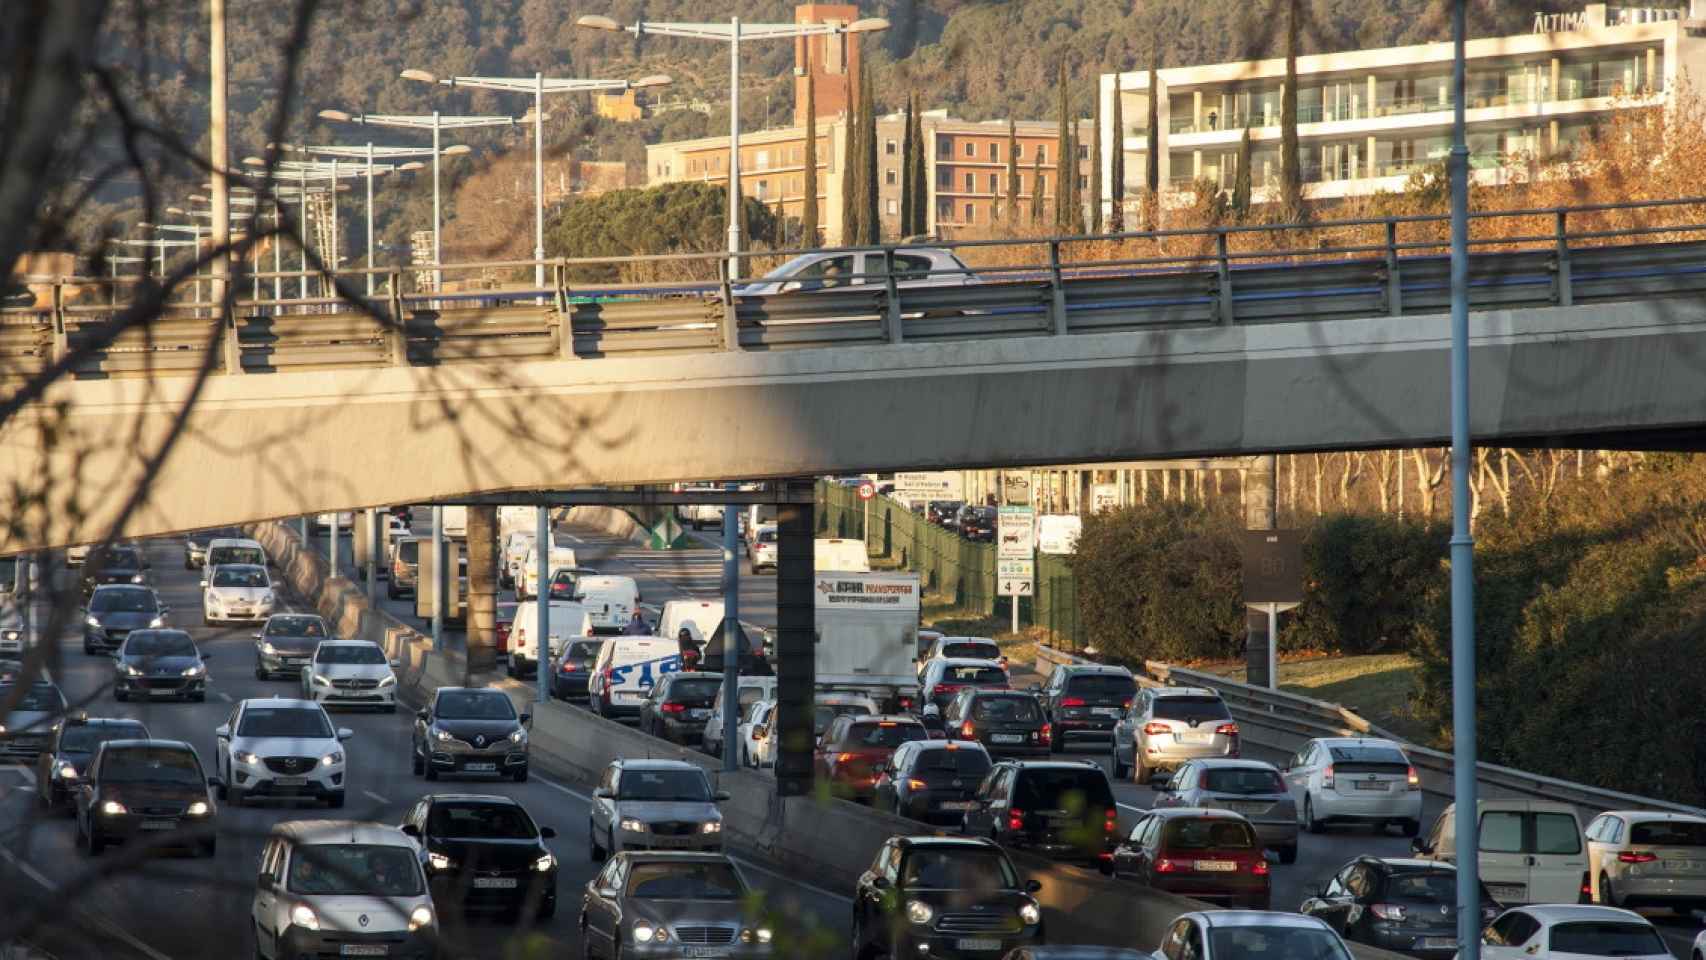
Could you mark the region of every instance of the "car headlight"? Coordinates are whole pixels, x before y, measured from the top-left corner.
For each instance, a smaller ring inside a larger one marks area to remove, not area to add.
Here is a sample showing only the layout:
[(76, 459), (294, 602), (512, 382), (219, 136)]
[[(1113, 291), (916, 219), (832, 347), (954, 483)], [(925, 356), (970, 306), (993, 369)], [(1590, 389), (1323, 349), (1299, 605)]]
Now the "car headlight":
[(320, 762), (322, 766), (328, 767), (344, 763), (345, 756), (341, 751), (335, 751), (327, 754), (322, 757)]
[(526, 739), (526, 734), (522, 729), (518, 728), (509, 735), (509, 739), (511, 743), (519, 744)]
[(766, 944), (771, 942), (773, 936), (772, 929), (765, 927), (759, 927), (756, 931), (758, 942)]
[(555, 856), (549, 853), (546, 853), (537, 859), (533, 865), (533, 869), (537, 872), (548, 872), (554, 868), (557, 862)]
[(157, 629), (165, 626), (165, 620), (164, 616), (155, 616), (150, 622), (150, 628)]
[(186, 809), (186, 814), (190, 816), (206, 816), (209, 812), (209, 805), (204, 801), (193, 801)]
[(424, 928), (431, 927), (434, 923), (434, 915), (430, 908), (424, 905), (414, 908), (409, 917), (408, 929), (412, 932)]
[(259, 763), (259, 758), (255, 753), (242, 750), (236, 750), (233, 755), (234, 759), (240, 763), (253, 765)]
[(428, 857), (428, 864), (430, 869), (442, 871), (450, 869), (451, 862), (448, 856), (444, 854), (435, 852), (429, 852)]
[(127, 676), (134, 677), (138, 677), (142, 675), (143, 671), (133, 665), (125, 663), (120, 665), (122, 672)]
[(128, 812), (126, 807), (120, 802), (112, 800), (103, 802), (100, 809), (102, 814), (108, 816), (114, 816), (123, 815)]
[(143, 577), (140, 573), (131, 576), (130, 582), (134, 584), (141, 584), (145, 581)]
[(620, 820), (619, 826), (621, 830), (631, 832), (649, 832), (649, 827), (645, 822), (635, 818), (628, 817)]
[(258, 603), (263, 606), (269, 606), (275, 604), (275, 598), (271, 591), (263, 594), (258, 598)]
[(396, 678), (394, 674), (385, 677), (380, 680), (378, 687), (382, 688), (396, 684)]
[(757, 928), (743, 928), (740, 933), (740, 939), (742, 943), (749, 944), (755, 942), (763, 944), (769, 944), (772, 938), (772, 931), (768, 928), (761, 927)]
[(189, 677), (195, 677), (202, 676), (206, 671), (205, 665), (199, 664), (185, 668), (182, 672), (182, 676)]
[[(93, 615), (86, 617), (86, 625), (98, 629), (102, 627), (101, 621)], [(12, 639), (9, 635), (6, 639)]]
[(1026, 925), (1034, 925), (1040, 922), (1041, 918), (1040, 910), (1035, 903), (1026, 903), (1021, 905), (1018, 912), (1021, 919)]
[(323, 675), (316, 673), (312, 675), (312, 683), (321, 686), (331, 686), (331, 680)]
[(667, 930), (661, 925), (655, 925), (646, 921), (638, 921), (632, 926), (635, 942), (667, 942), (669, 938)]
[(54, 776), (61, 779), (77, 779), (79, 775), (76, 769), (71, 763), (64, 761), (60, 761), (54, 768)]
[(435, 728), (432, 732), (434, 738), (441, 742), (448, 742), (453, 739), (452, 735), (447, 731), (441, 728)]
[(909, 900), (906, 905), (907, 916), (912, 923), (920, 925), (928, 925), (933, 918), (934, 912), (930, 905), (918, 900)]
[(710, 821), (702, 824), (700, 830), (701, 834), (719, 834), (722, 829), (722, 825), (720, 821)]
[(261, 652), (266, 655), (272, 656), (277, 654), (277, 650), (273, 644), (269, 641), (263, 640), (260, 645)]
[(319, 929), (318, 919), (314, 911), (305, 904), (298, 904), (291, 910), (290, 919), (292, 925), (313, 931)]

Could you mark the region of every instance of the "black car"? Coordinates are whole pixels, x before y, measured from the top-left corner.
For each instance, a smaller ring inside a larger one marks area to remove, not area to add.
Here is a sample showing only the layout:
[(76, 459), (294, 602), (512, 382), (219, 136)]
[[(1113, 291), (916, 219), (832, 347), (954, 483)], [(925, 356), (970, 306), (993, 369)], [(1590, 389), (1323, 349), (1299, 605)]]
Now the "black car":
[(992, 766), (989, 755), (979, 744), (953, 741), (923, 740), (904, 743), (879, 767), (872, 807), (924, 822), (960, 823), (964, 813), (973, 806), (976, 790)]
[(980, 742), (993, 756), (1041, 756), (1051, 752), (1052, 730), (1035, 697), (1023, 692), (974, 688), (960, 689), (943, 714), (943, 723), (949, 738)]
[(12, 680), (0, 682), (0, 732), (0, 759), (13, 759), (33, 763), (47, 747), (66, 713), (66, 699), (58, 686), (40, 672), (26, 685), (21, 671)]
[(105, 584), (146, 584), (149, 565), (141, 550), (132, 546), (109, 546), (91, 550), (82, 568), (81, 584), (84, 597), (90, 597), (98, 586)]
[(870, 868), (859, 878), (853, 900), (852, 951), (853, 960), (874, 960), (878, 957), (991, 958), (1017, 947), (1044, 943), (1044, 927), (1040, 906), (1033, 895), (1041, 886), (1035, 881), (1023, 880), (1006, 853), (990, 841), (979, 839), (917, 836), (891, 838), (880, 849)]
[(68, 804), (73, 788), (88, 774), (88, 762), (95, 751), (104, 743), (111, 740), (144, 740), (150, 737), (147, 727), (139, 721), (120, 718), (90, 718), (74, 716), (66, 719), (50, 745), (38, 758), (36, 768), (37, 791), (41, 802), (49, 808), (58, 808)]
[(323, 618), (315, 614), (287, 614), (275, 614), (269, 617), (261, 629), (253, 635), (256, 652), (254, 674), (257, 680), (279, 679), (300, 680), (302, 668), (309, 664), (318, 645), (331, 635)]
[(1053, 734), (1051, 746), (1058, 753), (1074, 741), (1111, 742), (1114, 729), (1124, 711), (1129, 708), (1136, 693), (1136, 680), (1125, 667), (1086, 664), (1058, 666), (1038, 693)]
[(998, 520), (997, 508), (989, 506), (967, 506), (961, 508), (957, 515), (955, 528), (963, 537), (974, 542), (994, 542)]
[(198, 855), (212, 857), (216, 851), (215, 802), (208, 789), (221, 785), (219, 779), (206, 776), (195, 749), (183, 741), (141, 739), (108, 741), (99, 746), (74, 794), (79, 841), (85, 853), (97, 857), (108, 844), (142, 838), (149, 846), (187, 848)]
[(496, 688), (442, 687), (436, 691), (432, 705), (418, 712), (412, 735), (412, 772), (434, 781), (443, 773), (492, 774), (523, 782), (529, 775), (529, 742), (526, 728), (531, 722), (531, 713), (517, 713), (508, 695)]
[(1106, 864), (1119, 842), (1117, 804), (1105, 772), (1099, 764), (1086, 761), (1004, 761), (996, 764), (978, 788), (974, 806), (963, 815), (963, 829), (969, 835), (987, 837), (1009, 847), (1027, 849), (1052, 858)]
[(551, 677), (551, 693), (553, 697), (569, 701), (589, 701), (588, 679), (604, 641), (599, 639), (580, 639), (569, 642), (554, 662)]
[[(1327, 884), (1301, 905), (1300, 912), (1324, 920), (1347, 940), (1362, 943), (1381, 949), (1427, 957), (1448, 957), (1457, 951), (1456, 873), (1454, 867), (1437, 862), (1363, 856), (1344, 865)], [(1479, 930), (1492, 921), (1502, 909), (1482, 884)]]
[(134, 696), (140, 699), (174, 697), (197, 702), (206, 701), (208, 674), (205, 662), (211, 655), (200, 651), (187, 632), (175, 629), (149, 629), (131, 632), (115, 653), (113, 693), (116, 700), (123, 702)]
[(95, 587), (86, 604), (83, 626), (83, 650), (88, 655), (108, 652), (122, 645), (129, 633), (135, 630), (165, 627), (169, 609), (161, 603), (155, 591), (146, 585), (126, 583), (113, 583)]
[(722, 673), (678, 672), (663, 675), (650, 690), (639, 708), (639, 727), (641, 731), (677, 744), (699, 745), (717, 695), (723, 683)]
[(551, 827), (539, 827), (517, 801), (496, 795), (435, 794), (420, 799), (402, 821), (401, 830), (419, 841), (418, 856), (429, 882), (429, 890), (439, 913), (452, 915), (490, 912), (525, 913), (541, 919), (553, 917), (557, 904), (558, 862), (544, 842), (557, 836)]
[(928, 502), (924, 513), (928, 522), (935, 525), (952, 528), (957, 524), (956, 516), (964, 505), (962, 500), (938, 500)]

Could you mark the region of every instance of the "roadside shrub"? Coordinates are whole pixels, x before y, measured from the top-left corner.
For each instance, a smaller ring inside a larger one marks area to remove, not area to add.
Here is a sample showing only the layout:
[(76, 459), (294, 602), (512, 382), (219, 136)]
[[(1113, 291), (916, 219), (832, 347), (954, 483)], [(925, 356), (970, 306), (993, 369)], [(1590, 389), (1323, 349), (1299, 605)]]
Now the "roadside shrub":
[(1388, 515), (1333, 514), (1317, 519), (1304, 533), (1304, 599), (1291, 625), (1282, 629), (1282, 647), (1352, 654), (1405, 651), (1415, 643), (1417, 622), (1424, 616), (1433, 584), (1444, 575), (1441, 565), (1449, 542), (1448, 526), (1396, 519)]

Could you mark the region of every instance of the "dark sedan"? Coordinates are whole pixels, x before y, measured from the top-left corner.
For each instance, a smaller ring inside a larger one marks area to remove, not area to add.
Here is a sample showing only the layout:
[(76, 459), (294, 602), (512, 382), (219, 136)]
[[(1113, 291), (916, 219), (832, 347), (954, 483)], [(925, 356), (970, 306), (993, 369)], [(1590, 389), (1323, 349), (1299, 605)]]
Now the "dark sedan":
[(82, 568), (81, 587), (85, 597), (90, 596), (98, 586), (105, 584), (143, 584), (147, 582), (147, 571), (149, 564), (140, 549), (128, 546), (112, 546), (91, 551)]
[(873, 800), (873, 807), (924, 822), (944, 822), (958, 824), (966, 811), (975, 806), (974, 795), (992, 765), (988, 753), (978, 744), (953, 741), (923, 740), (903, 743), (880, 769)]
[(75, 792), (78, 837), (85, 854), (97, 857), (109, 843), (141, 839), (150, 846), (187, 848), (202, 856), (213, 856), (217, 846), (214, 832), (215, 806), (208, 787), (220, 785), (217, 778), (207, 778), (194, 748), (180, 741), (150, 740), (113, 740), (100, 745), (89, 765), (89, 772)]
[(436, 907), (441, 915), (484, 913), (527, 914), (544, 920), (556, 914), (558, 862), (544, 842), (557, 836), (551, 827), (539, 827), (516, 800), (497, 795), (435, 794), (419, 800), (401, 824), (402, 831), (419, 841), (419, 857)]
[[(1452, 866), (1434, 861), (1363, 856), (1343, 866), (1324, 887), (1302, 904), (1299, 912), (1324, 920), (1346, 939), (1386, 950), (1433, 958), (1453, 956), (1457, 949), (1456, 872)], [(1502, 909), (1483, 885), (1478, 929), (1486, 926)]]
[(585, 702), (589, 700), (588, 679), (604, 641), (597, 638), (583, 638), (569, 642), (554, 663), (551, 678), (551, 692), (553, 697), (569, 701)]
[(699, 743), (723, 680), (720, 673), (689, 672), (665, 674), (656, 683), (640, 707), (639, 726), (642, 731), (670, 742), (686, 745)]
[(1052, 730), (1035, 697), (1029, 693), (975, 688), (961, 689), (943, 714), (944, 727), (951, 738), (980, 742), (993, 756), (1045, 756), (1051, 752)]
[(754, 960), (771, 956), (773, 932), (753, 904), (749, 888), (731, 860), (721, 853), (623, 851), (612, 856), (601, 871), (586, 885), (580, 922), (584, 958), (707, 957)]
[(328, 627), (322, 617), (312, 614), (274, 614), (267, 619), (261, 630), (254, 634), (256, 654), (254, 673), (257, 680), (280, 679), (299, 681), (303, 667), (309, 664), (318, 645), (330, 635)]
[(201, 653), (186, 631), (172, 629), (151, 629), (131, 632), (115, 654), (113, 691), (115, 699), (122, 702), (134, 697), (145, 699), (173, 697), (200, 702), (206, 699), (208, 676), (205, 660), (212, 655)]
[(853, 906), (852, 956), (861, 957), (992, 958), (1016, 947), (1044, 943), (1044, 929), (1040, 906), (1032, 895), (1041, 887), (1036, 881), (1023, 881), (1006, 853), (986, 839), (913, 836), (891, 838), (879, 851), (871, 867), (857, 881)]
[(119, 647), (133, 630), (165, 627), (169, 609), (162, 604), (153, 590), (145, 585), (123, 583), (98, 585), (88, 600), (84, 614), (83, 633), (83, 646), (85, 654), (93, 655), (108, 652)]
[(67, 718), (51, 745), (38, 758), (36, 769), (37, 790), (42, 803), (51, 808), (58, 808), (66, 805), (74, 788), (88, 773), (88, 763), (94, 752), (105, 742), (123, 739), (148, 739), (148, 729), (140, 721), (118, 718), (86, 718), (77, 716)]
[(529, 742), (526, 728), (531, 722), (531, 713), (517, 713), (507, 694), (494, 688), (441, 687), (436, 691), (432, 705), (418, 712), (412, 739), (412, 772), (433, 781), (442, 773), (492, 774), (523, 782), (529, 776)]

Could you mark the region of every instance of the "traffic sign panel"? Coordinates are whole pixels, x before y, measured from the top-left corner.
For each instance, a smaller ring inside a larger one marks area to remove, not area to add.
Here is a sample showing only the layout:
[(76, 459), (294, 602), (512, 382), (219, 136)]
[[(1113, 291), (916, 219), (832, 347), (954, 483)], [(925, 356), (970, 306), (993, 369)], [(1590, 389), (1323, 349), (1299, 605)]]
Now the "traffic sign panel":
[(863, 482), (857, 488), (857, 492), (859, 499), (868, 501), (875, 496), (876, 490), (875, 485), (869, 482)]
[(1001, 506), (998, 515), (998, 559), (1030, 559), (1034, 556), (1035, 538), (1034, 513), (1029, 506)]
[(1000, 578), (1000, 585), (999, 595), (1004, 596), (1025, 597), (1034, 595), (1034, 580), (1030, 578)]
[(1028, 558), (1021, 560), (1014, 560), (1006, 559), (998, 560), (998, 579), (1032, 579), (1034, 575), (1034, 561)]

